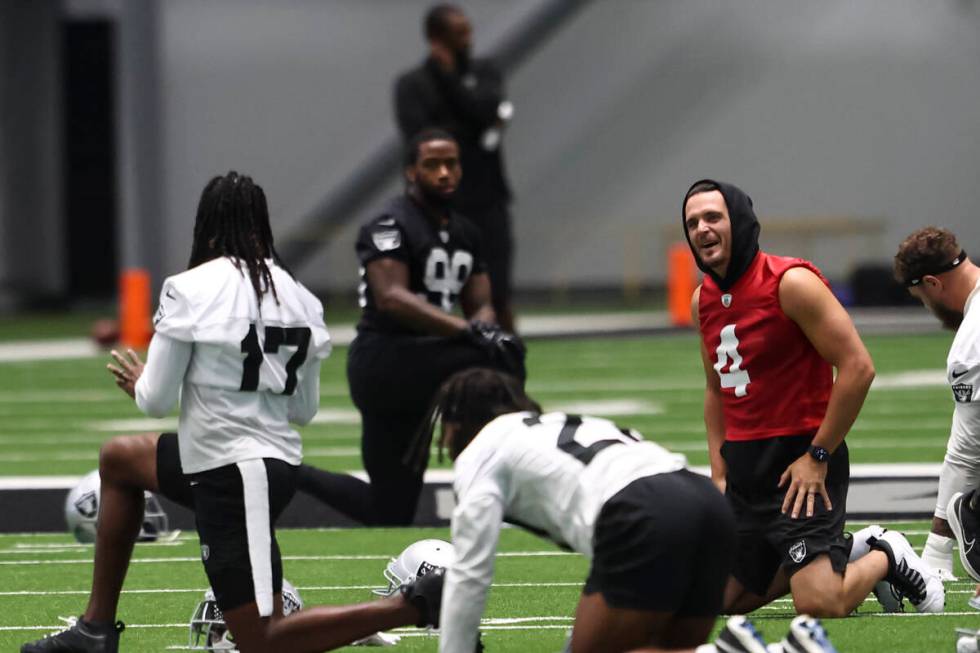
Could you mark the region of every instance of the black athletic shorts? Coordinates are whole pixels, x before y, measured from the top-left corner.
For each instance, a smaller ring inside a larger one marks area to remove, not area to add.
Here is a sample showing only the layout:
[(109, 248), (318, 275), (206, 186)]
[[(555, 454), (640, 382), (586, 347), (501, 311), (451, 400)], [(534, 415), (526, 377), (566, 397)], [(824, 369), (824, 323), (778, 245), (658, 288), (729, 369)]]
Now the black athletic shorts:
[(158, 437), (156, 464), (158, 487), (159, 493), (168, 499), (192, 510), (194, 509), (193, 494), (188, 477), (183, 474), (179, 452), (178, 437), (176, 433), (163, 433)]
[(779, 478), (789, 465), (807, 452), (813, 436), (785, 436), (754, 441), (725, 441), (721, 450), (727, 466), (726, 495), (737, 519), (737, 554), (733, 574), (742, 585), (754, 594), (765, 596), (772, 581), (781, 566), (789, 577), (823, 554), (827, 554), (836, 573), (844, 573), (851, 545), (844, 534), (849, 473), (848, 449), (845, 442), (832, 454), (825, 483), (833, 508), (828, 512), (819, 496), (815, 502), (813, 517), (793, 519), (781, 511), (787, 488), (778, 488)]
[(674, 472), (654, 475), (633, 481), (604, 504), (597, 519), (593, 538), (594, 556), (584, 590), (585, 595), (600, 592), (608, 604), (615, 608), (670, 612), (683, 616), (712, 617), (721, 612), (725, 584), (731, 571), (735, 541), (734, 518), (724, 498), (710, 480), (687, 469)]
[(282, 561), (274, 530), (275, 522), (294, 494), (297, 467), (275, 459), (254, 459), (188, 475), (194, 496), (195, 516), (205, 570), (219, 606), (224, 612), (255, 601), (261, 617), (272, 615), (274, 594), (282, 591)]

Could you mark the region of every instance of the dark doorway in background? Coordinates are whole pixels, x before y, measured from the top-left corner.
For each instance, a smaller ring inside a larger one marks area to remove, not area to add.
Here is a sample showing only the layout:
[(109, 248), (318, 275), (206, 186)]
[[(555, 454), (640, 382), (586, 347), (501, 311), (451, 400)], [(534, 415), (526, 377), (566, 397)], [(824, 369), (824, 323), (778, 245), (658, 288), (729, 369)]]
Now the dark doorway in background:
[(111, 21), (104, 20), (64, 21), (62, 37), (64, 167), (63, 171), (66, 250), (70, 300), (106, 299), (115, 296), (117, 283), (116, 234), (117, 207), (116, 203), (115, 90), (115, 28)]

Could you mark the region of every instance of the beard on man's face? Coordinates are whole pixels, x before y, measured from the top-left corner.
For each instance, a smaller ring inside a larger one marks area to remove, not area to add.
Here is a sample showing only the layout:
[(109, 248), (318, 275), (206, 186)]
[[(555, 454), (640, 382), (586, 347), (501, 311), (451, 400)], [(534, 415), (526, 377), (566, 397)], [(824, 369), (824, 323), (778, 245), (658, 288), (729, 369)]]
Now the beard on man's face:
[(422, 198), (425, 203), (435, 209), (440, 210), (448, 210), (451, 206), (454, 192), (448, 193), (440, 191), (437, 187), (428, 185), (421, 182), (417, 182), (417, 187)]
[(956, 331), (962, 323), (964, 316), (963, 312), (954, 310), (934, 303), (930, 308), (934, 314), (940, 321), (943, 327), (952, 331)]
[(471, 59), (469, 48), (462, 47), (460, 48), (455, 48), (453, 51), (457, 71), (464, 73), (469, 70)]

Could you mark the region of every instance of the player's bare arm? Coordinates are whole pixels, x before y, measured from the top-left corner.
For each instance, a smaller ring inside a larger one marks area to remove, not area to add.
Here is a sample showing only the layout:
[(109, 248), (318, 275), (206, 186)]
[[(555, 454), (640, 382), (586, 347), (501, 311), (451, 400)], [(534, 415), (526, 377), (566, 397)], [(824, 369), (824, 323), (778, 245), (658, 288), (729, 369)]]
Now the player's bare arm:
[(411, 292), (409, 288), (409, 269), (407, 265), (392, 258), (385, 257), (369, 262), (366, 267), (367, 281), (380, 311), (389, 315), (405, 325), (433, 335), (452, 336), (469, 328), (466, 320), (443, 311)]
[[(720, 382), (702, 337), (700, 343), (701, 356), (705, 374), (706, 384), (704, 402), (704, 418), (707, 436), (712, 481), (721, 492), (725, 493), (726, 485), (727, 466), (721, 454), (721, 448), (725, 439), (725, 427)], [(692, 296), (691, 310), (692, 314), (692, 319), (695, 324), (699, 323), (699, 303), (701, 286), (698, 286)]]
[(464, 316), (469, 320), (490, 323), (496, 323), (496, 317), (492, 305), (491, 282), (487, 273), (472, 274), (461, 291), (460, 300)]
[[(836, 368), (837, 373), (824, 419), (813, 439), (813, 445), (822, 447), (832, 453), (841, 443), (858, 416), (875, 374), (872, 360), (849, 316), (830, 290), (816, 274), (806, 268), (798, 267), (787, 271), (780, 282), (779, 297), (782, 311), (798, 325), (821, 357)], [(795, 518), (799, 517), (805, 506), (805, 517), (812, 517), (817, 494), (821, 496), (826, 508), (832, 507), (825, 485), (827, 463), (817, 461), (807, 453), (789, 466), (780, 478), (780, 487), (787, 486), (787, 491), (782, 510)]]

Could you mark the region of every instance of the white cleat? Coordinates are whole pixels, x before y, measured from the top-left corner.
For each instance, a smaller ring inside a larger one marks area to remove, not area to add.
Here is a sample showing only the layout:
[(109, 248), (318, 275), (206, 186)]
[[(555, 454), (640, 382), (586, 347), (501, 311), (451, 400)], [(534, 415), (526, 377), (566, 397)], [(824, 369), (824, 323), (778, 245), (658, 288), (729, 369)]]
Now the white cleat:
[(956, 647), (956, 653), (978, 653), (978, 640), (980, 640), (980, 632), (976, 632), (970, 629), (958, 628), (956, 630), (958, 637)]
[(782, 646), (784, 653), (837, 653), (820, 621), (807, 615), (800, 615), (791, 622), (789, 631), (782, 641)]
[(941, 582), (954, 582), (960, 579), (954, 575), (952, 571), (946, 568), (942, 567), (937, 568), (933, 566), (933, 571), (939, 578)]
[(750, 621), (745, 616), (737, 615), (729, 618), (719, 633), (714, 643), (717, 650), (721, 653), (769, 653), (766, 643)]
[(887, 531), (871, 545), (885, 552), (889, 559), (889, 572), (885, 580), (889, 581), (895, 590), (910, 601), (918, 613), (939, 613), (943, 611), (945, 602), (945, 590), (941, 581), (932, 569), (925, 565), (902, 534), (896, 531)]

